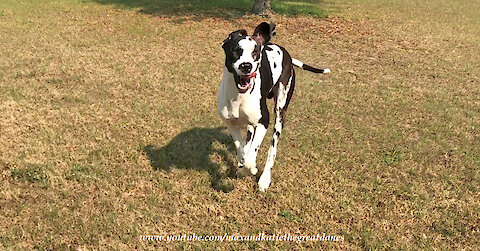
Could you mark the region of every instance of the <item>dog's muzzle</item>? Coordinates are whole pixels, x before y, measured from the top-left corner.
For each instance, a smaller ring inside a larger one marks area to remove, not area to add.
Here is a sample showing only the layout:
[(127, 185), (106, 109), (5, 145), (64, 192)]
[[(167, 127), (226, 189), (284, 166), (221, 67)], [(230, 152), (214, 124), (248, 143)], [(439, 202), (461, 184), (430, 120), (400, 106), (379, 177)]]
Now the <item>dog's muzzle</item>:
[(250, 89), (253, 85), (253, 80), (256, 76), (257, 75), (256, 72), (254, 72), (252, 73), (247, 75), (241, 76), (239, 76), (240, 80), (237, 86), (240, 93), (244, 93)]

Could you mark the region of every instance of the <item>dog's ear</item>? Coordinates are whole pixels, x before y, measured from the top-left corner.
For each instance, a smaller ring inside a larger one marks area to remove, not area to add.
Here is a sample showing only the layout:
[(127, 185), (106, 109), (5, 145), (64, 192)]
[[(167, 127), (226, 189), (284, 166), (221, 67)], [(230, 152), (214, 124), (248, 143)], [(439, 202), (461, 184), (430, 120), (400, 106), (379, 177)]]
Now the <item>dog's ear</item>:
[(253, 32), (252, 38), (256, 40), (258, 42), (263, 45), (267, 44), (271, 38), (272, 37), (276, 34), (274, 31), (276, 26), (273, 23), (271, 24), (264, 22), (260, 23), (255, 29), (254, 34)]
[(229, 41), (234, 38), (237, 37), (247, 36), (247, 31), (245, 29), (241, 29), (236, 31), (235, 31), (229, 34), (229, 36), (223, 41), (223, 45), (224, 45)]

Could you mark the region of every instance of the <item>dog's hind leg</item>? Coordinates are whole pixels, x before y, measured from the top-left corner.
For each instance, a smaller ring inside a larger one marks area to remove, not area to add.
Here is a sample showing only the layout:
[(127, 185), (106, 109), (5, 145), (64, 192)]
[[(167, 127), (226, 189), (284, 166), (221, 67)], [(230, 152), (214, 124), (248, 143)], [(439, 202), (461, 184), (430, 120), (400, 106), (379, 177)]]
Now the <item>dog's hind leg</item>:
[(288, 106), (289, 101), (293, 92), (294, 82), (294, 75), (293, 75), (286, 86), (282, 83), (279, 84), (277, 95), (275, 99), (275, 106), (274, 110), (275, 114), (275, 122), (272, 143), (269, 149), (266, 163), (262, 174), (258, 182), (259, 190), (263, 192), (267, 190), (270, 185), (271, 181), (271, 170), (273, 166), (277, 151), (277, 147), (278, 141), (282, 131), (285, 117), (286, 110)]

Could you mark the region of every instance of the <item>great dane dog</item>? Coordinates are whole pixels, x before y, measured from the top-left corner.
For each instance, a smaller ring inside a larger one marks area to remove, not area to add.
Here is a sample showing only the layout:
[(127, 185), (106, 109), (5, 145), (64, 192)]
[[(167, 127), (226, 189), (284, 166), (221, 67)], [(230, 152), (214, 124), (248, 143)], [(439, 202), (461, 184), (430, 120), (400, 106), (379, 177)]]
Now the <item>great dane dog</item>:
[[(293, 66), (317, 73), (329, 73), (330, 69), (318, 69), (304, 64), (298, 60), (291, 58), (288, 52), (283, 47), (269, 42), (274, 33), (275, 25), (263, 22), (256, 27), (254, 34), (249, 36), (245, 29), (233, 31), (223, 43), (223, 47), (225, 54), (225, 67), (217, 98), (217, 110), (221, 118), (225, 122), (236, 148), (238, 163), (237, 175), (256, 175), (258, 171), (256, 167), (256, 159), (259, 147), (266, 133), (269, 123), (269, 114), (266, 100), (273, 98), (275, 105), (274, 109), (275, 119), (273, 138), (263, 172), (258, 181), (259, 191), (266, 191), (271, 181), (271, 171), (277, 151), (277, 145), (283, 126), (286, 111), (293, 94), (295, 85), (295, 74)], [(246, 140), (245, 145), (242, 140), (241, 130), (247, 128)]]

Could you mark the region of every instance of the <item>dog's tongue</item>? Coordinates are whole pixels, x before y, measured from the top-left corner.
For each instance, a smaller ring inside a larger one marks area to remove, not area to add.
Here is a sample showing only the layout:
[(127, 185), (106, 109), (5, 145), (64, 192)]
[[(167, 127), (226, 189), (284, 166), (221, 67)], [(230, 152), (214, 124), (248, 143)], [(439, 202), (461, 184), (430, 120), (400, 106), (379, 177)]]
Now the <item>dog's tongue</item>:
[(252, 78), (256, 76), (256, 73), (253, 73), (248, 75), (240, 77), (240, 83), (239, 87), (242, 91), (246, 91), (250, 86), (250, 82)]
[(241, 77), (240, 82), (239, 88), (242, 90), (244, 90), (248, 89), (250, 82), (250, 78), (247, 77), (249, 76), (244, 76), (246, 77)]

